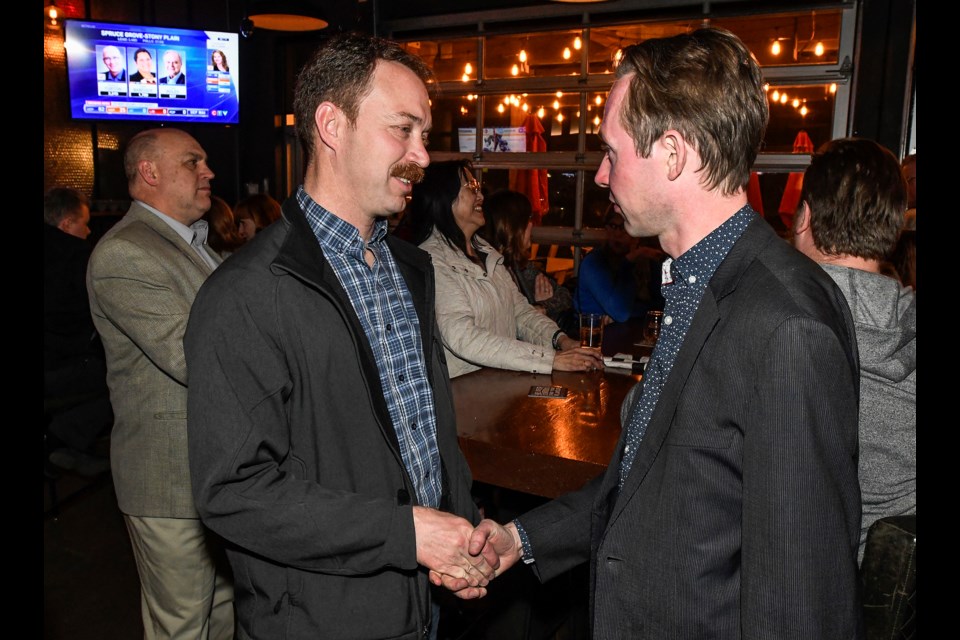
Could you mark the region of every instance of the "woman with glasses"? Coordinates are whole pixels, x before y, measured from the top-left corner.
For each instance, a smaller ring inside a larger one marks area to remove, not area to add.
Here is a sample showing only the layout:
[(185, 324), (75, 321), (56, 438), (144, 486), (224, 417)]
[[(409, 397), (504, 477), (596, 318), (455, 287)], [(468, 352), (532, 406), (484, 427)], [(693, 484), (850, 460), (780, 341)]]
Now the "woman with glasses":
[(579, 348), (579, 341), (569, 338), (555, 322), (532, 306), (517, 287), (504, 265), (504, 257), (477, 233), (484, 225), (483, 196), (468, 161), (449, 161), (429, 164), (423, 180), (414, 187), (408, 213), (414, 242), (431, 254), (436, 278), (436, 311), (450, 376), (455, 377), (478, 369), (483, 366), (548, 374), (551, 370), (582, 371), (603, 368), (602, 360), (597, 351)]

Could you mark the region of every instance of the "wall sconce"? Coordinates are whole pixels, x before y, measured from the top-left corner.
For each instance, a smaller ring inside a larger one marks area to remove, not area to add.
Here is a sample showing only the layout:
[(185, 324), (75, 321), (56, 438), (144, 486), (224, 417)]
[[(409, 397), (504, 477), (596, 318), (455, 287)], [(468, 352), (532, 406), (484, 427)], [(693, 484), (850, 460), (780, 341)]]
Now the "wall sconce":
[(44, 7), (44, 18), (48, 25), (54, 27), (59, 26), (58, 20), (61, 16), (60, 10), (56, 5), (54, 0), (51, 0), (50, 4)]

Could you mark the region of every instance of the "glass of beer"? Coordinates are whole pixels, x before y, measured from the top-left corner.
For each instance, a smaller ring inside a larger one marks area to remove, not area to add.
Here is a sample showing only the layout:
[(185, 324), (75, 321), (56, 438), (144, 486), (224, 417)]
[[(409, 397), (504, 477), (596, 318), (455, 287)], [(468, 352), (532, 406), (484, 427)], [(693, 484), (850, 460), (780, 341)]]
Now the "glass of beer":
[(599, 350), (601, 349), (603, 334), (603, 314), (591, 313), (581, 313), (579, 317), (580, 325), (580, 339), (581, 347), (593, 348)]
[(655, 345), (659, 336), (662, 324), (663, 312), (656, 310), (647, 311), (644, 327), (643, 325), (643, 336), (644, 342), (651, 346)]

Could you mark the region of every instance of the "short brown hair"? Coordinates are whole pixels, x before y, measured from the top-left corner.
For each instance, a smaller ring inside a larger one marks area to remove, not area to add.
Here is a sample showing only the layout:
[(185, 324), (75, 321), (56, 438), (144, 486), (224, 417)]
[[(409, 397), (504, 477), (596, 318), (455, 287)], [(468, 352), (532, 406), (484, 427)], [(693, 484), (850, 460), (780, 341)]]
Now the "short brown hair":
[(750, 171), (763, 140), (769, 116), (769, 110), (759, 65), (739, 38), (724, 29), (708, 28), (666, 38), (652, 39), (625, 48), (616, 72), (617, 79), (633, 73), (620, 115), (621, 123), (633, 138), (636, 150), (642, 157), (648, 157), (653, 143), (667, 130), (676, 129), (695, 146), (703, 164), (705, 186), (709, 189), (720, 188), (724, 195), (731, 195), (748, 184)]
[(353, 33), (336, 35), (319, 48), (299, 72), (294, 93), (294, 108), (297, 134), (306, 154), (308, 164), (314, 153), (314, 116), (317, 108), (322, 102), (329, 101), (338, 106), (346, 115), (351, 122), (355, 122), (361, 102), (371, 89), (371, 82), (378, 63), (382, 61), (397, 62), (409, 68), (427, 85), (433, 80), (433, 74), (429, 67), (416, 55), (409, 53), (396, 43), (379, 37)]
[(82, 193), (72, 188), (66, 187), (53, 187), (44, 195), (44, 222), (50, 226), (57, 227), (64, 218), (80, 216), (82, 206), (90, 206), (89, 199)]
[(827, 142), (814, 154), (804, 176), (799, 203), (809, 205), (811, 230), (814, 246), (824, 255), (846, 255), (875, 260), (885, 260), (897, 241), (903, 223), (906, 206), (906, 187), (897, 158), (891, 151), (871, 140), (860, 138), (844, 138)]

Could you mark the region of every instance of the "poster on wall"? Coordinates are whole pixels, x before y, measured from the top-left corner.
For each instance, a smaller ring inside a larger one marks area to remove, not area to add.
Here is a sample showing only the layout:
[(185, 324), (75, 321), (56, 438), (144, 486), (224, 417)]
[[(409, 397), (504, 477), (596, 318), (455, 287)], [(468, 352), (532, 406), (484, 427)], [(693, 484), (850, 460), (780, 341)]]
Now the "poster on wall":
[[(496, 127), (483, 129), (483, 151), (492, 152), (526, 152), (526, 127)], [(476, 128), (458, 128), (459, 152), (473, 152), (475, 148)]]

